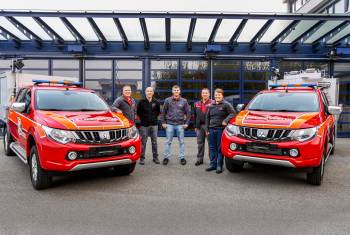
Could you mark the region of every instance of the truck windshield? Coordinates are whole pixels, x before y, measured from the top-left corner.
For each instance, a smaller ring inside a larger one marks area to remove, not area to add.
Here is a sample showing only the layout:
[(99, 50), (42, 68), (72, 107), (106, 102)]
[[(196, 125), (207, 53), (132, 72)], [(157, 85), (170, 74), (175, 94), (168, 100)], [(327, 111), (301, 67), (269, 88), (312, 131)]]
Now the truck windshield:
[(247, 110), (258, 111), (285, 112), (315, 112), (319, 111), (319, 104), (317, 94), (313, 93), (299, 93), (301, 92), (296, 93), (288, 92), (290, 93), (285, 92), (281, 93), (280, 91), (275, 93), (263, 93), (256, 96), (250, 103)]
[(62, 90), (37, 90), (36, 95), (36, 108), (40, 110), (63, 111), (105, 111), (109, 109), (106, 103), (97, 95), (93, 93), (89, 92), (82, 91)]

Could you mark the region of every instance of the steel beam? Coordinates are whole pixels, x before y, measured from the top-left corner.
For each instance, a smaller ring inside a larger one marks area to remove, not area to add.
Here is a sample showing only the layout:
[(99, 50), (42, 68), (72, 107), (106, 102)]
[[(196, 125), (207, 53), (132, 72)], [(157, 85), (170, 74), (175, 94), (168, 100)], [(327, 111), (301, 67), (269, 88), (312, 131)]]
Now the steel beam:
[[(336, 41), (332, 43), (332, 47), (336, 47), (340, 45), (342, 42), (344, 40), (348, 38), (350, 38), (350, 33), (347, 34)], [(349, 41), (346, 42), (349, 43)]]
[(150, 47), (150, 45), (148, 32), (146, 23), (144, 18), (139, 18), (140, 23), (144, 39), (144, 47), (147, 51)]
[(0, 11), (0, 16), (11, 16), (18, 17), (16, 16), (37, 17), (75, 17), (112, 18), (166, 18), (164, 17), (173, 18), (192, 18), (194, 17), (198, 19), (215, 19), (219, 18), (228, 19), (251, 19), (270, 20), (268, 19), (277, 20), (338, 20), (340, 21), (349, 19), (349, 14), (296, 14), (298, 13), (292, 14), (282, 13), (284, 14), (268, 13), (261, 14), (255, 13), (207, 13), (195, 12), (197, 13), (189, 12), (121, 12), (116, 12), (112, 11), (108, 12), (88, 12), (84, 11), (78, 12), (68, 12), (53, 11), (49, 12), (45, 11)]
[(246, 24), (248, 20), (247, 19), (243, 19), (240, 23), (239, 25), (232, 36), (229, 41), (229, 45), (230, 45), (232, 50), (233, 50), (237, 43), (237, 41)]
[(325, 42), (326, 42), (333, 37), (339, 32), (341, 31), (350, 25), (350, 20), (348, 20), (341, 23), (341, 24), (329, 31), (325, 33), (312, 42), (312, 44), (314, 47), (315, 48), (324, 40), (322, 39), (326, 39)]
[(192, 18), (190, 24), (187, 40), (187, 49), (190, 50), (192, 49), (192, 40), (197, 19), (196, 18)]
[(49, 35), (52, 40), (60, 44), (63, 44), (65, 42), (63, 38), (54, 30), (44, 21), (39, 17), (33, 17), (33, 18), (40, 27)]
[(36, 34), (25, 26), (20, 22), (12, 16), (6, 16), (6, 19), (23, 34), (30, 40), (36, 41), (38, 48), (40, 48), (42, 43), (42, 39)]
[(213, 43), (215, 39), (216, 35), (222, 21), (222, 18), (218, 18), (220, 19), (217, 19), (211, 33), (209, 38), (208, 43)]
[(89, 17), (87, 19), (90, 25), (98, 38), (102, 48), (105, 49), (107, 44), (107, 41), (105, 37), (100, 29), (97, 25), (95, 21), (94, 22), (93, 18)]
[(128, 39), (123, 28), (119, 19), (117, 18), (113, 18), (113, 20), (117, 28), (122, 40), (123, 48), (126, 49), (128, 48)]
[(81, 43), (82, 44), (86, 44), (86, 40), (84, 38), (74, 26), (70, 23), (68, 19), (64, 17), (60, 17), (60, 18), (63, 23), (71, 33), (77, 41)]
[(257, 44), (269, 28), (273, 22), (275, 20), (271, 20), (271, 19), (267, 21), (255, 35), (251, 40), (250, 43), (252, 49), (254, 49), (256, 44), (256, 42)]
[(165, 24), (166, 40), (166, 49), (169, 50), (171, 49), (171, 19), (169, 18), (165, 18)]
[(15, 48), (19, 48), (21, 45), (21, 39), (6, 29), (1, 26), (0, 27), (0, 35), (2, 35), (5, 39), (9, 40), (9, 39), (13, 40), (13, 41), (15, 44)]

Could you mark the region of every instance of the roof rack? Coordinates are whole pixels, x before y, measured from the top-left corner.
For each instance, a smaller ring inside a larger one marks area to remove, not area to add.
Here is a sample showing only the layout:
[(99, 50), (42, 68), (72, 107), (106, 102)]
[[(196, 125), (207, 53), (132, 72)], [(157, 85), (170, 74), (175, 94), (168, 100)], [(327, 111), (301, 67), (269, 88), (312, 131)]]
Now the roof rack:
[(35, 85), (44, 84), (55, 85), (60, 84), (58, 85), (72, 86), (76, 86), (80, 87), (82, 84), (81, 82), (77, 82), (66, 80), (61, 81), (51, 80), (32, 80), (34, 84)]
[(270, 84), (269, 86), (271, 89), (281, 87), (306, 87), (315, 88), (319, 85), (317, 84)]

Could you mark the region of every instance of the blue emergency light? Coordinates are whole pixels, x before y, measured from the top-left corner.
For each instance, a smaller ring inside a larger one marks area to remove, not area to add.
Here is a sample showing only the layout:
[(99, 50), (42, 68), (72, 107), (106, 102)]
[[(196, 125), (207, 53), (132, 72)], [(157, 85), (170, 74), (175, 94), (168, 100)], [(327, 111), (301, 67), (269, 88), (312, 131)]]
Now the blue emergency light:
[(270, 84), (269, 87), (274, 88), (283, 87), (281, 88), (286, 87), (309, 87), (314, 88), (318, 86), (318, 84)]
[(35, 84), (33, 85), (46, 84), (55, 85), (57, 84), (69, 86), (80, 86), (83, 84), (80, 82), (76, 82), (65, 80), (61, 81), (51, 80), (33, 80), (31, 81)]

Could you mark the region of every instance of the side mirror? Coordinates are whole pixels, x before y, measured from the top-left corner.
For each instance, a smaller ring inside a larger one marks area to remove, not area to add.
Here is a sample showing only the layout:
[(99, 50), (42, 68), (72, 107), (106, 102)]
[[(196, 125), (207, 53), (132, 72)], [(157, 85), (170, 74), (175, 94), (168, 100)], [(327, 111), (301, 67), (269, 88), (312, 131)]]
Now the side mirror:
[(340, 115), (342, 111), (342, 107), (340, 106), (328, 106), (328, 112), (333, 115)]
[(11, 108), (15, 111), (21, 113), (23, 113), (26, 109), (26, 104), (21, 102), (16, 102), (12, 104)]
[(237, 112), (239, 112), (245, 108), (245, 104), (238, 104), (236, 107)]

